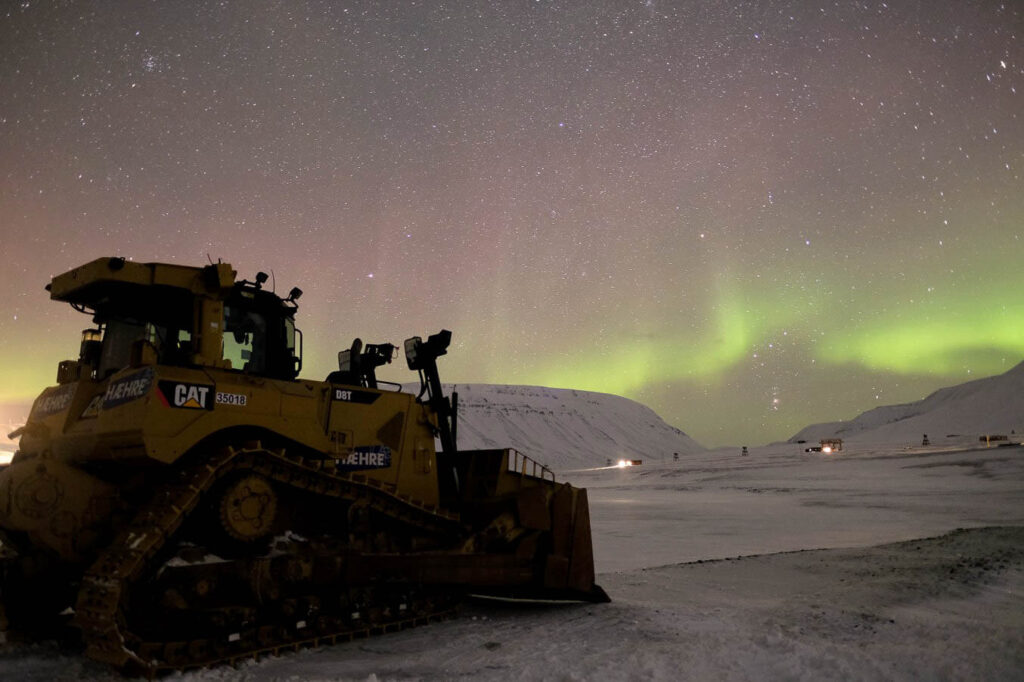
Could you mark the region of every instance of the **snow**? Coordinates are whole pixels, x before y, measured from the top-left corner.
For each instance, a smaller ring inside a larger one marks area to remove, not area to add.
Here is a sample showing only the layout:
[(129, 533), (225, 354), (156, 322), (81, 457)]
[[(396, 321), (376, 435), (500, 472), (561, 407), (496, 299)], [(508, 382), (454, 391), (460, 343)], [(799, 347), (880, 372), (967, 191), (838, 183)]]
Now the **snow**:
[(808, 426), (792, 437), (791, 441), (801, 439), (813, 442), (823, 438), (838, 437), (868, 442), (921, 442), (924, 435), (929, 435), (929, 441), (954, 443), (975, 442), (984, 434), (1018, 435), (1024, 433), (1024, 361), (1003, 374), (985, 378), (938, 390), (920, 401), (906, 404), (879, 407), (864, 413), (849, 422), (835, 422)]
[[(615, 679), (692, 680), (833, 679), (1019, 679), (1024, 666), (1024, 448), (992, 448), (959, 452), (878, 450), (841, 457), (805, 453), (791, 444), (751, 449), (749, 457), (722, 450), (693, 455), (685, 462), (577, 473), (574, 482), (589, 486), (598, 580), (614, 600), (611, 604), (543, 608), (471, 603), (457, 619), (386, 636), (172, 677), (193, 680), (280, 680)], [(6, 678), (31, 680), (120, 679), (98, 664), (58, 651), (54, 644), (8, 644), (0, 649), (0, 670)]]
[[(562, 470), (584, 467), (603, 466), (607, 460), (638, 459), (670, 461), (674, 453), (686, 454), (700, 452), (705, 449), (679, 429), (667, 424), (651, 409), (639, 403), (619, 396), (594, 392), (539, 387), (474, 384), (444, 385), (446, 395), (458, 391), (458, 445), (462, 450), (512, 447), (553, 469)], [(415, 392), (417, 387), (405, 387), (407, 391)]]
[[(915, 416), (844, 431), (845, 448), (837, 454), (805, 453), (802, 445), (783, 443), (751, 448), (747, 457), (737, 449), (703, 450), (640, 405), (609, 396), (519, 387), (457, 387), (465, 403), (459, 439), (464, 448), (512, 445), (533, 456), (553, 451), (560, 478), (588, 488), (598, 581), (614, 600), (609, 604), (544, 607), (471, 602), (457, 619), (394, 634), (172, 677), (197, 682), (232, 680), (562, 680), (642, 679), (647, 680), (1019, 680), (1024, 669), (1024, 447), (979, 447), (975, 434), (990, 423), (961, 421), (962, 441), (920, 445), (920, 419), (954, 408), (980, 419), (979, 396), (990, 395), (991, 384), (938, 392)], [(0, 673), (7, 679), (50, 681), (120, 678), (102, 666), (46, 643), (0, 645)], [(623, 469), (602, 467), (607, 453), (617, 447), (645, 464)], [(1018, 393), (1006, 397), (1015, 410), (1022, 405)], [(661, 454), (680, 451), (678, 463)], [(603, 420), (599, 434), (585, 430)]]
[(575, 473), (569, 480), (588, 489), (595, 536), (595, 555), (599, 570), (618, 571), (674, 562), (826, 547), (853, 547), (939, 534), (961, 526), (1017, 524), (1024, 520), (1024, 449), (1002, 448), (947, 452), (935, 449), (843, 451), (836, 455), (803, 452), (802, 446), (780, 444), (751, 450), (748, 458), (735, 451), (714, 451), (671, 466), (629, 468)]
[[(512, 447), (557, 471), (604, 466), (608, 460), (640, 459), (647, 463), (670, 463), (675, 452), (684, 460), (706, 450), (683, 431), (664, 422), (653, 410), (632, 400), (610, 394), (540, 387), (473, 384), (444, 385), (445, 393), (459, 392), (458, 444), (461, 450)], [(882, 448), (899, 449), (920, 445), (927, 433), (931, 445), (956, 449), (977, 445), (982, 434), (1003, 434), (1018, 442), (1024, 435), (1024, 362), (1004, 374), (939, 390), (921, 401), (909, 404), (878, 407), (849, 421), (810, 425), (791, 438), (815, 444), (822, 438), (842, 437), (846, 447), (858, 451)], [(416, 392), (419, 386), (405, 386), (405, 391)]]

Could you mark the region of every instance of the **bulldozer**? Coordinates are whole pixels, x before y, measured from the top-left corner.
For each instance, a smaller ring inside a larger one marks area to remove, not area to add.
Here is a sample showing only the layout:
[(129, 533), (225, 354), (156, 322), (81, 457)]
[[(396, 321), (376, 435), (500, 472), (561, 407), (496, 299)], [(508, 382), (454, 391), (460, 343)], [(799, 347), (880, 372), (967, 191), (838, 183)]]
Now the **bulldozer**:
[(556, 480), (550, 469), (513, 449), (457, 450), (458, 395), (445, 396), (436, 364), (452, 342), (450, 331), (406, 339), (401, 349), (420, 382), (418, 392), (377, 378), (377, 370), (399, 356), (397, 345), (356, 340), (339, 352), (338, 369), (321, 381), (300, 378), (303, 343), (294, 320), (302, 290), (294, 287), (285, 298), (266, 288), (267, 274), (241, 281), (227, 262), (193, 267), (106, 257), (54, 277), (47, 287), (50, 297), (92, 317), (75, 360), (60, 361), (55, 384), (37, 396), (25, 425), (10, 435), (19, 445), (10, 465), (0, 470), (0, 627), (12, 637), (73, 639), (92, 658), (134, 675), (189, 669), (392, 631), (450, 616), (468, 596), (551, 601), (606, 602), (609, 596), (595, 583), (587, 491)]

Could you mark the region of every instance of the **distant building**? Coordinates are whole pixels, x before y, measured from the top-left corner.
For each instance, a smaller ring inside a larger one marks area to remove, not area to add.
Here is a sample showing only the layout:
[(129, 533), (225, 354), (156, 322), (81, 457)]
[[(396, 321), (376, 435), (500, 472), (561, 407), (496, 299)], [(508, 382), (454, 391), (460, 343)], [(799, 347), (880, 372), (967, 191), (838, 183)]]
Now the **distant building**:
[(980, 436), (979, 440), (986, 443), (986, 446), (990, 446), (992, 442), (997, 441), (1008, 441), (1009, 439), (1007, 435), (988, 434)]

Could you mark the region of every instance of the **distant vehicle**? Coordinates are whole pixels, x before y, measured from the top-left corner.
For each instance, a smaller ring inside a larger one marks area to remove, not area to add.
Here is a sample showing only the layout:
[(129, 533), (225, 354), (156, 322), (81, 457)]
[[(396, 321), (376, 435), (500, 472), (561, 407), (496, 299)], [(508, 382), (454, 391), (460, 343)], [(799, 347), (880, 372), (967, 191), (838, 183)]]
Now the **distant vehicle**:
[(833, 452), (837, 452), (842, 450), (842, 445), (843, 443), (841, 439), (822, 439), (820, 442), (820, 446), (819, 450), (825, 454), (829, 454)]
[(635, 460), (624, 459), (620, 459), (615, 466), (622, 468), (633, 466), (638, 466), (642, 464), (642, 460), (639, 459)]
[(842, 450), (842, 439), (821, 439), (819, 446), (808, 446), (804, 451), (808, 453), (813, 452), (821, 452), (825, 454), (828, 454)]

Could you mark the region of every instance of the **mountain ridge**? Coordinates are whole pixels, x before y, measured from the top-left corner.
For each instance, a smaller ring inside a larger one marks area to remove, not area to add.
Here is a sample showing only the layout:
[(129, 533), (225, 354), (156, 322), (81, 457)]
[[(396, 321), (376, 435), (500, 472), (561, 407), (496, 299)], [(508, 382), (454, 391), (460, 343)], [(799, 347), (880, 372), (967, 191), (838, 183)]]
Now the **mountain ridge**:
[(527, 386), (487, 384), (445, 384), (444, 394), (458, 393), (458, 447), (464, 450), (512, 447), (555, 470), (599, 466), (604, 466), (608, 460), (631, 459), (670, 461), (675, 453), (682, 455), (705, 451), (703, 447), (681, 430), (668, 424), (650, 408), (638, 402), (616, 395), (577, 390)]
[(888, 441), (921, 440), (924, 435), (931, 434), (935, 437), (964, 437), (988, 434), (1007, 434), (1024, 430), (1024, 361), (1002, 374), (978, 379), (936, 390), (921, 400), (905, 403), (875, 407), (862, 413), (853, 419), (808, 425), (790, 438), (789, 442), (836, 437), (847, 439), (880, 442)]

